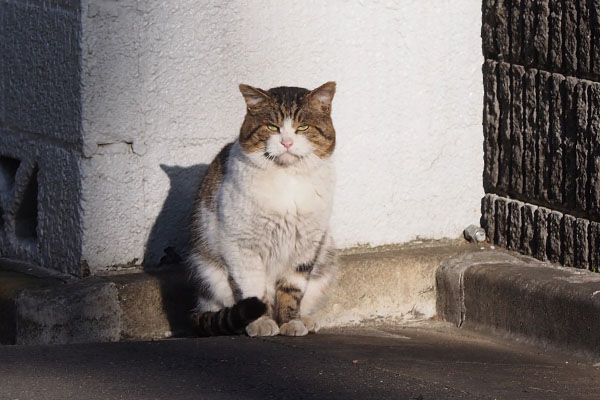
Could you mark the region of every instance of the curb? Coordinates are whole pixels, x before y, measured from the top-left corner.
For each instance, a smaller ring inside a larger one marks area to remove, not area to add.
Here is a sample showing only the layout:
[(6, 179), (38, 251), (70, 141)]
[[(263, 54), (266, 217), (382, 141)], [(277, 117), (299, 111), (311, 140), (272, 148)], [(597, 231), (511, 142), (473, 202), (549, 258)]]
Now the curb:
[[(46, 277), (36, 278), (15, 272), (0, 271), (0, 343), (15, 344), (56, 344), (162, 338), (172, 336), (183, 336), (193, 334), (188, 322), (188, 312), (194, 305), (193, 292), (182, 266), (175, 266), (169, 270), (153, 274), (142, 272), (90, 277), (78, 280), (63, 281)], [(381, 319), (400, 321), (432, 318), (435, 313), (435, 273), (442, 259), (480, 250), (478, 246), (455, 242), (436, 242), (341, 252), (339, 283), (329, 291), (329, 301), (316, 316), (324, 327), (356, 325), (366, 320)]]
[(441, 263), (436, 273), (437, 301), (437, 311), (439, 318), (465, 328), (512, 336), (518, 339), (572, 352), (577, 352), (593, 358), (600, 357), (600, 274), (578, 269), (561, 267), (548, 263), (543, 263), (529, 257), (498, 251), (487, 250), (453, 257)]

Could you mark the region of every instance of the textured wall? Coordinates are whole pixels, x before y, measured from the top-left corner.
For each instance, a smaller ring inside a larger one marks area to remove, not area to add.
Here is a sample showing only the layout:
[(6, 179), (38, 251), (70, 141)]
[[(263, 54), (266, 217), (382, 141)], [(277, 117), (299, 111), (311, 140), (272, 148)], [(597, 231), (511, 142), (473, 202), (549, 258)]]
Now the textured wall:
[(79, 41), (80, 27), (80, 10), (79, 1), (62, 0), (40, 1), (0, 0), (0, 256), (27, 260), (56, 271), (80, 275), (81, 235), (81, 222), (79, 209), (80, 185), (78, 160), (81, 154), (80, 59)]
[(483, 51), (486, 58), (483, 68), (485, 93), (484, 102), (484, 125), (485, 147), (484, 187), (487, 194), (483, 201), (483, 223), (491, 239), (502, 246), (566, 265), (597, 270), (600, 265), (600, 65), (600, 0), (562, 0), (521, 1), (485, 0), (483, 4)]
[(84, 0), (82, 9), (83, 39), (83, 118), (85, 158), (82, 167), (84, 226), (84, 257), (93, 269), (107, 265), (146, 259), (152, 264), (159, 260), (165, 247), (173, 246), (179, 251), (185, 239), (185, 220), (194, 190), (204, 167), (224, 144), (236, 137), (246, 108), (237, 88), (240, 81), (264, 88), (282, 85), (315, 87), (330, 79), (339, 82), (333, 113), (339, 140), (336, 156), (338, 179), (333, 227), (338, 244), (343, 247), (364, 243), (376, 245), (422, 238), (458, 237), (465, 226), (478, 220), (482, 164), (481, 131), (482, 84), (476, 77), (480, 67), (480, 4), (472, 1), (439, 2), (435, 0), (295, 2), (257, 1), (112, 1)]

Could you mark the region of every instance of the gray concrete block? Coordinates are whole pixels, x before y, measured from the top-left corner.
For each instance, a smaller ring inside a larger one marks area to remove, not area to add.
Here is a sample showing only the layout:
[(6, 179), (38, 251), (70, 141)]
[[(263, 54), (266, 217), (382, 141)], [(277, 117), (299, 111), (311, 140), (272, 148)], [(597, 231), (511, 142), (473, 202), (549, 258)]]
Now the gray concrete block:
[(483, 184), (486, 192), (490, 192), (494, 190), (497, 184), (498, 176), (498, 157), (499, 153), (498, 142), (499, 123), (500, 111), (497, 96), (497, 81), (496, 77), (497, 71), (497, 62), (490, 60), (486, 60), (483, 65), (484, 93), (484, 109), (483, 122), (484, 144), (484, 161)]
[(577, 218), (575, 222), (574, 265), (577, 268), (587, 269), (589, 265), (588, 231), (589, 221), (581, 218)]
[(537, 122), (536, 124), (537, 112), (536, 82), (537, 70), (531, 69), (525, 73), (523, 89), (524, 91), (524, 101), (523, 105), (524, 109), (523, 128), (523, 195), (530, 199), (534, 199), (537, 177), (536, 169), (537, 157), (536, 151), (537, 129)]
[(508, 200), (499, 196), (495, 201), (496, 207), (495, 234), (494, 236), (496, 244), (502, 247), (506, 247), (508, 240), (508, 228), (507, 224), (508, 212)]
[(535, 32), (533, 43), (535, 51), (535, 62), (538, 68), (542, 69), (548, 64), (549, 34), (550, 30), (549, 23), (550, 8), (549, 4), (549, 0), (541, 0), (535, 2), (535, 11), (536, 15)]
[(117, 289), (114, 284), (97, 278), (92, 278), (51, 288), (35, 289), (26, 289), (20, 292), (15, 299), (16, 319), (16, 344), (56, 344), (113, 341), (119, 340), (119, 336), (121, 313), (117, 298)]
[(70, 13), (45, 7), (39, 7), (4, 1), (0, 6), (4, 15), (4, 22), (0, 27), (4, 50), (1, 75), (5, 76), (4, 85), (5, 118), (8, 125), (19, 130), (51, 137), (65, 142), (80, 145), (82, 141), (81, 134), (79, 19), (78, 13)]
[(555, 211), (552, 211), (548, 216), (547, 224), (548, 228), (547, 248), (547, 252), (548, 260), (554, 263), (558, 263), (561, 261), (562, 251), (562, 236), (561, 225), (563, 214)]
[(499, 63), (498, 68), (498, 85), (497, 89), (500, 113), (499, 130), (499, 167), (497, 188), (500, 194), (506, 194), (510, 188), (511, 156), (511, 124), (510, 120), (511, 110), (511, 94), (510, 71), (510, 64), (504, 63)]
[(577, 36), (578, 40), (577, 47), (577, 63), (578, 67), (577, 69), (580, 74), (587, 74), (590, 72), (591, 40), (591, 15), (588, 0), (578, 0), (577, 3), (578, 14), (577, 19)]
[(521, 208), (522, 215), (521, 216), (522, 225), (521, 246), (521, 250), (524, 254), (529, 255), (534, 255), (536, 247), (535, 236), (535, 213), (537, 206), (526, 204)]
[(563, 62), (563, 42), (562, 29), (563, 11), (562, 0), (549, 0), (550, 15), (549, 16), (549, 46), (548, 65), (550, 70), (557, 71), (561, 70)]
[(550, 210), (542, 207), (538, 207), (535, 213), (535, 249), (534, 256), (538, 259), (543, 261), (547, 260), (547, 249), (548, 229), (548, 225), (547, 221)]
[(563, 107), (563, 100), (561, 94), (561, 86), (565, 76), (558, 74), (552, 74), (550, 81), (550, 132), (549, 147), (550, 163), (549, 167), (550, 183), (548, 194), (550, 202), (556, 205), (562, 205), (563, 177), (563, 134), (564, 130)]
[(537, 126), (538, 130), (537, 141), (537, 172), (536, 197), (539, 201), (544, 202), (548, 200), (548, 192), (550, 184), (551, 157), (549, 137), (550, 135), (550, 98), (551, 74), (545, 71), (539, 71), (538, 76), (537, 99)]
[(508, 203), (507, 232), (508, 230), (507, 247), (508, 249), (518, 251), (521, 249), (521, 242), (522, 222), (521, 215), (522, 217), (521, 208), (523, 207), (523, 203), (513, 200)]
[(600, 336), (595, 332), (600, 323), (600, 278), (594, 273), (567, 268), (553, 267), (526, 257), (488, 251), (471, 254), (445, 261), (441, 264), (437, 274), (438, 281), (452, 281), (438, 288), (438, 301), (451, 310), (437, 314), (456, 324), (457, 315), (461, 316), (458, 326), (516, 336), (522, 339), (531, 340), (573, 351), (591, 353), (597, 357), (600, 347)]
[(578, 43), (577, 39), (578, 23), (579, 23), (577, 9), (577, 4), (578, 0), (572, 0), (570, 1), (565, 1), (563, 5), (563, 47), (564, 51), (563, 56), (563, 70), (568, 74), (573, 74), (578, 72)]
[(519, 65), (511, 65), (511, 91), (512, 95), (511, 104), (511, 130), (510, 185), (509, 192), (513, 194), (521, 194), (523, 191), (523, 136), (522, 132), (524, 123), (523, 122), (523, 78), (525, 74), (525, 69)]
[(575, 265), (575, 224), (576, 218), (570, 215), (565, 214), (562, 219), (561, 224), (561, 235), (562, 239), (561, 244), (561, 248), (562, 254), (560, 262), (565, 266), (571, 267)]

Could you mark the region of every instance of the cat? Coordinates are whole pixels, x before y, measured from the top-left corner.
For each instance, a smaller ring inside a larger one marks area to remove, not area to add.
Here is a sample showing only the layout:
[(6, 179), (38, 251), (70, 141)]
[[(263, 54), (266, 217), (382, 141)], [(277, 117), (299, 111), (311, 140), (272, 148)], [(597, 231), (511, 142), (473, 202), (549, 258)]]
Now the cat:
[(224, 147), (209, 166), (199, 189), (192, 213), (190, 231), (191, 239), (188, 263), (197, 292), (197, 304), (192, 313), (192, 320), (197, 332), (201, 336), (245, 333), (250, 336), (302, 336), (319, 330), (320, 325), (310, 316), (322, 302), (337, 273), (337, 257), (329, 227), (335, 178), (332, 156), (335, 148), (336, 136), (331, 117), (331, 105), (336, 89), (336, 82), (328, 82), (313, 90), (294, 87), (280, 87), (264, 90), (242, 84), (238, 86), (248, 107), (238, 139)]

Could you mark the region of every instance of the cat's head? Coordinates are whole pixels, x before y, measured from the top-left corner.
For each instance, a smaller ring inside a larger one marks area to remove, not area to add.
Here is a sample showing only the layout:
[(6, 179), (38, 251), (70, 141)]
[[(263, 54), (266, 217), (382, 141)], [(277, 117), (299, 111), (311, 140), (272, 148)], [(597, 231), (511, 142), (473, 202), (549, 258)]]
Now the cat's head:
[(247, 104), (247, 113), (241, 128), (239, 139), (242, 150), (258, 163), (273, 163), (283, 166), (293, 165), (301, 161), (313, 158), (326, 159), (333, 153), (335, 146), (335, 132), (331, 118), (331, 105), (336, 87), (335, 82), (329, 82), (311, 91), (306, 89), (293, 87), (280, 87), (264, 90), (241, 84), (240, 90)]

